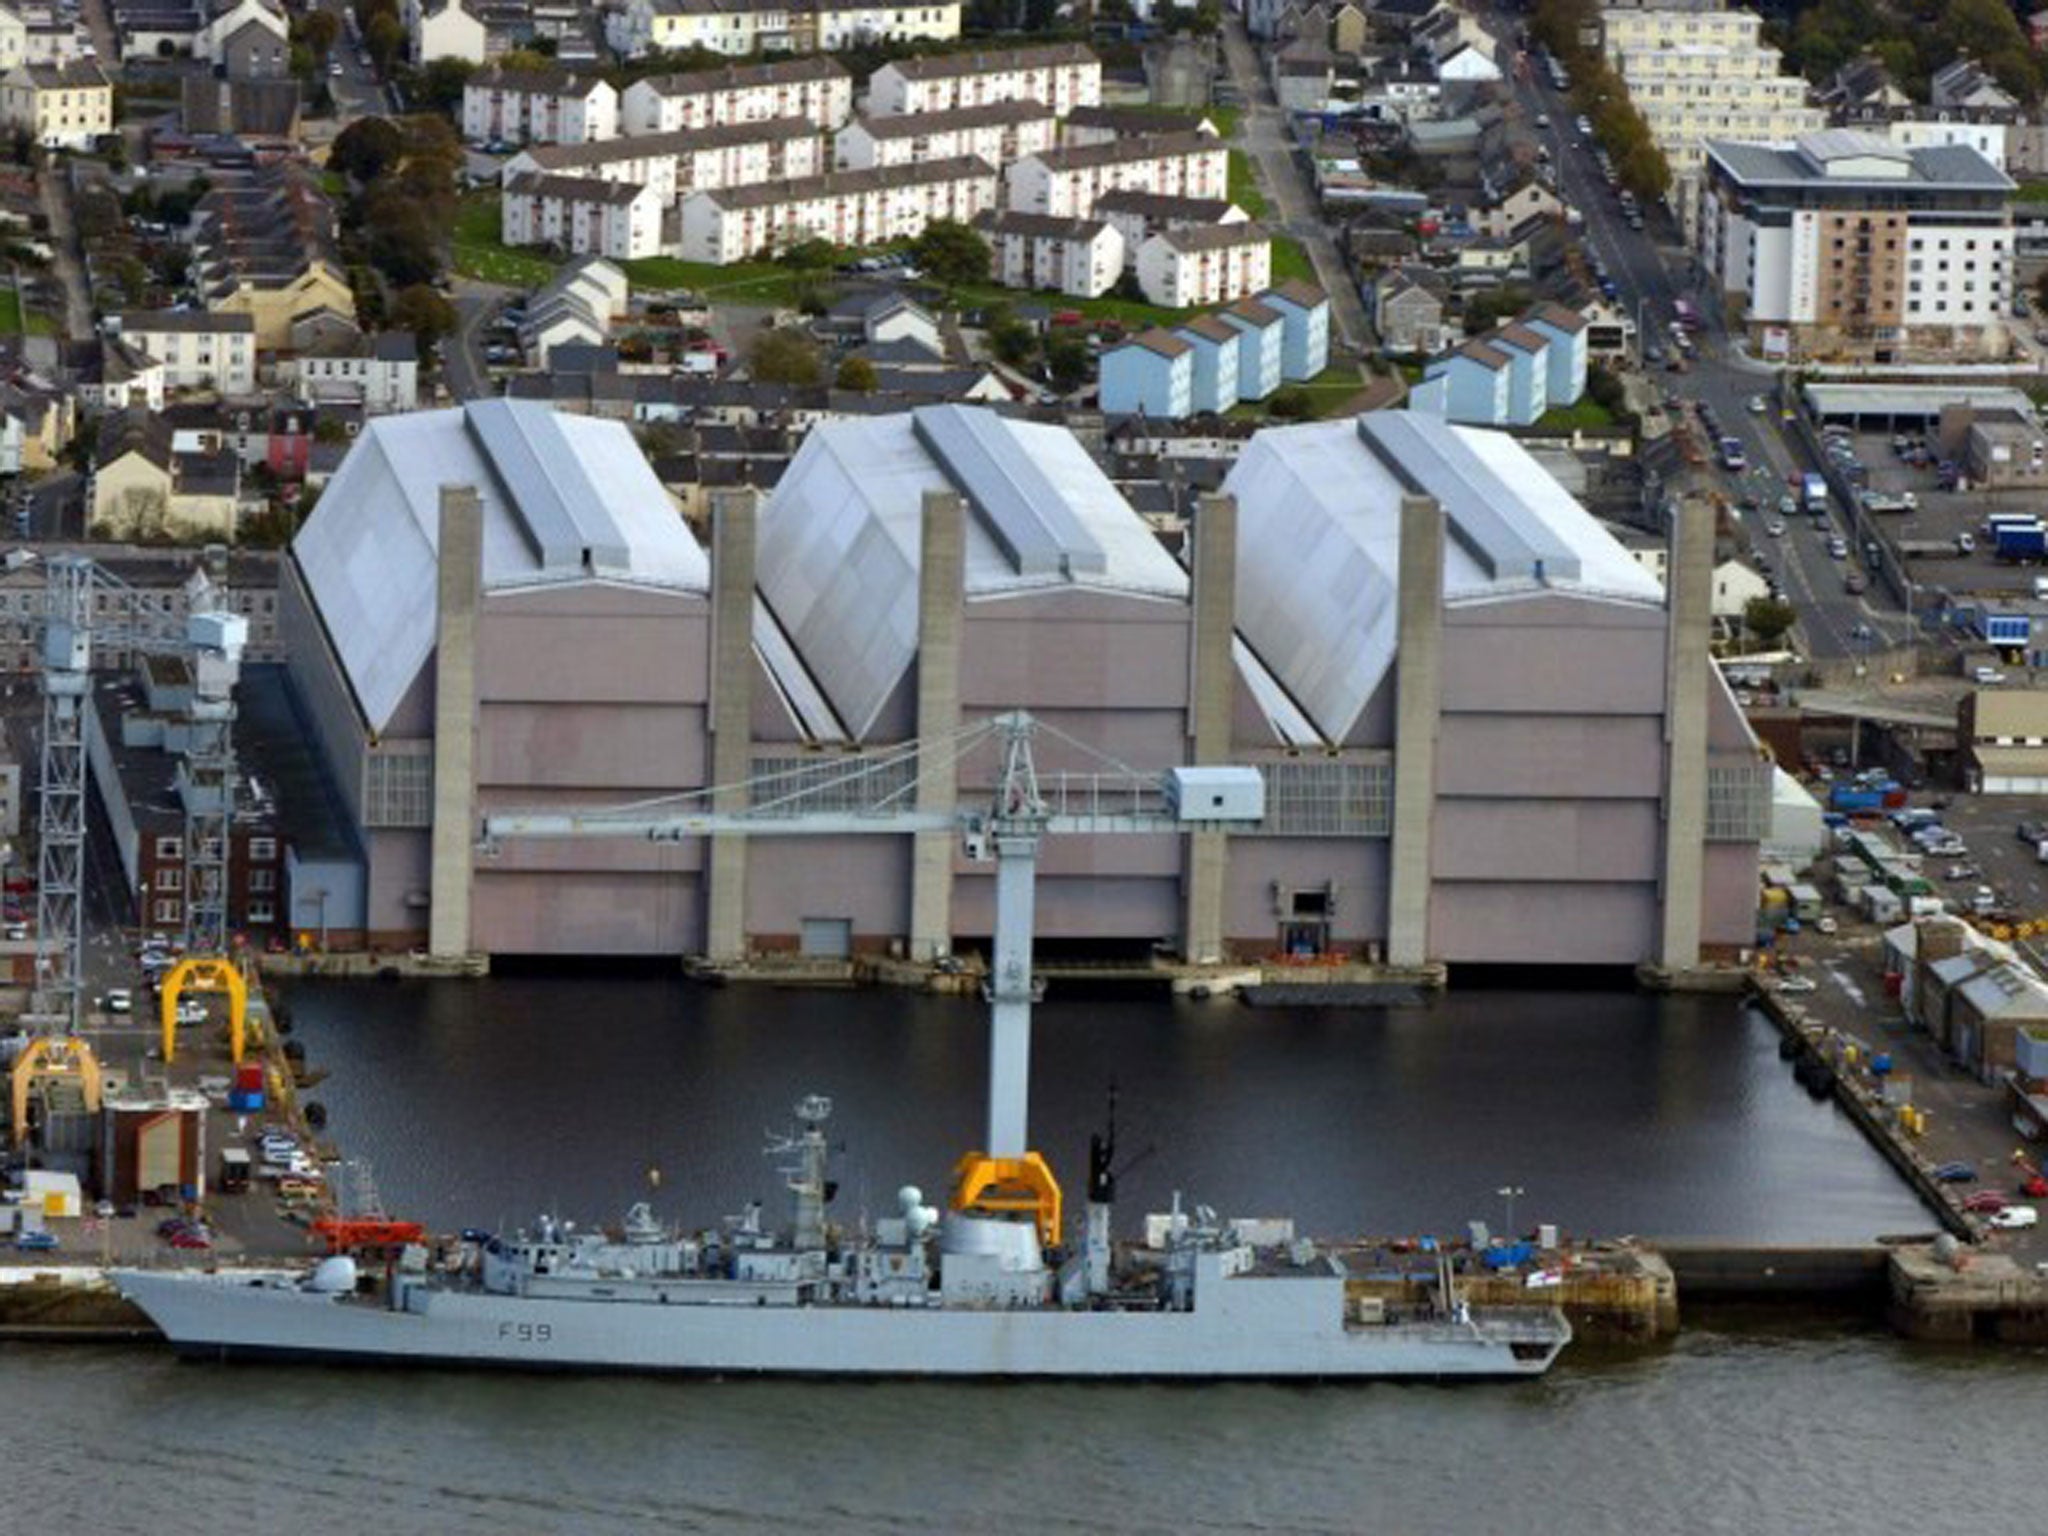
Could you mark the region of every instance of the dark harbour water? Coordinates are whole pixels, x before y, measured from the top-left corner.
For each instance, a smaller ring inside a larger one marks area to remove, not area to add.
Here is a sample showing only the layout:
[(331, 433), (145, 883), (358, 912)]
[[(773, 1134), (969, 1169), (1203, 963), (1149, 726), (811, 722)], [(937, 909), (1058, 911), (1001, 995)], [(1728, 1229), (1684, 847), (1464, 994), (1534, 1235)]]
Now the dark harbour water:
[[(1503, 1387), (1033, 1387), (750, 1383), (184, 1366), (148, 1348), (0, 1348), (0, 1402), (9, 1406), (10, 1484), (0, 1535), (12, 1532), (244, 1533), (801, 1531), (1312, 1532), (1961, 1532), (2042, 1530), (2035, 1423), (2048, 1398), (2048, 1353), (1956, 1353), (1906, 1346), (1863, 1324), (1781, 1313), (1704, 1312), (1666, 1349), (1572, 1352), (1546, 1380)], [(1516, 1216), (1589, 1231), (1840, 1239), (1927, 1226), (1924, 1212), (1830, 1106), (1812, 1104), (1789, 1080), (1767, 1027), (1722, 1001), (1475, 993), (1415, 1011), (1250, 1012), (1231, 1005), (1066, 1000), (1041, 1011), (1033, 1114), (1040, 1144), (1077, 1183), (1081, 1147), (1110, 1076), (1121, 1084), (1126, 1149), (1157, 1146), (1124, 1181), (1126, 1226), (1178, 1187), (1227, 1211), (1294, 1211), (1311, 1231), (1452, 1230), (1469, 1214), (1498, 1218), (1497, 1186), (1524, 1186)], [(983, 1037), (975, 1010), (884, 995), (703, 992), (665, 981), (499, 980), (475, 986), (300, 987), (291, 999), (339, 1139), (371, 1156), (390, 1207), (442, 1224), (517, 1218), (546, 1206), (606, 1218), (662, 1166), (664, 1205), (696, 1222), (775, 1188), (759, 1143), (801, 1091), (833, 1093), (846, 1149), (841, 1204), (880, 1203), (906, 1178), (937, 1191), (956, 1152), (979, 1138)]]

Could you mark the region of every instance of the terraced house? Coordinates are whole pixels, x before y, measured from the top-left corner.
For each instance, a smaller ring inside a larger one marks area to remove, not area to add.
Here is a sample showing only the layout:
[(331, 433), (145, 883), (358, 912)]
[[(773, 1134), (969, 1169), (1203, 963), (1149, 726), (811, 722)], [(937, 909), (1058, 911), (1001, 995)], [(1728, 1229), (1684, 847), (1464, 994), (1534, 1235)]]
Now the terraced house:
[(997, 173), (983, 160), (965, 158), (883, 169), (837, 172), (800, 181), (698, 192), (683, 200), (680, 255), (686, 260), (725, 265), (816, 238), (849, 248), (916, 238), (933, 218), (968, 223), (996, 203)]
[(835, 59), (817, 56), (647, 78), (631, 83), (621, 98), (621, 129), (626, 135), (639, 136), (741, 123), (801, 118), (828, 132), (846, 122), (852, 113), (853, 81), (843, 66)]

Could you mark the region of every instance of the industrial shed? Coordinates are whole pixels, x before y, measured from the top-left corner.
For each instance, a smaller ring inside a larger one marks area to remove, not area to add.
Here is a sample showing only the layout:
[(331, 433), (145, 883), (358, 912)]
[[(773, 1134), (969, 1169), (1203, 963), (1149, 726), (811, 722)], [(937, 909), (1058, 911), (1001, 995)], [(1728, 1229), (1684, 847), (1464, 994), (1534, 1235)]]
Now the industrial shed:
[[(449, 953), (710, 954), (900, 952), (924, 960), (979, 943), (993, 926), (989, 867), (963, 859), (952, 833), (513, 845), (478, 861), (472, 835), (484, 810), (618, 804), (777, 776), (800, 783), (1020, 706), (1049, 722), (1040, 771), (1257, 763), (1267, 776), (1268, 818), (1253, 834), (1051, 839), (1042, 858), (1037, 928), (1047, 946), (1215, 959), (1346, 954), (1409, 963), (1689, 964), (1750, 941), (1758, 842), (1770, 824), (1770, 769), (1706, 656), (1712, 534), (1704, 518), (1683, 520), (1671, 596), (1509, 437), (1402, 412), (1261, 432), (1193, 522), (1186, 566), (1167, 553), (1071, 433), (961, 405), (818, 423), (765, 503), (748, 491), (715, 496), (708, 560), (620, 427), (501, 401), (371, 423), (295, 546), (283, 597), (293, 680), (366, 848), (365, 936)], [(901, 776), (895, 803), (941, 814), (984, 798), (996, 776), (992, 751)]]

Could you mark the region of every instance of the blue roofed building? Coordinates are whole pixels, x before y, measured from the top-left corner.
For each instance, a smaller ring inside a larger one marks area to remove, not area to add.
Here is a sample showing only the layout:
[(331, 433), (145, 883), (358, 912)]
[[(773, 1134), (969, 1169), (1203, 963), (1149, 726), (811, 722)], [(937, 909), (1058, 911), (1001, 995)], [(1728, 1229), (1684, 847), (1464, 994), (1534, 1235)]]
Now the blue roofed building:
[(1243, 400), (1262, 400), (1275, 393), (1282, 381), (1285, 322), (1281, 313), (1255, 298), (1246, 298), (1218, 311), (1218, 316), (1241, 333), (1238, 364), (1238, 399)]
[(1584, 394), (1587, 376), (1589, 323), (1584, 315), (1562, 304), (1547, 302), (1537, 305), (1521, 322), (1549, 342), (1547, 393), (1552, 406), (1575, 404)]
[(1519, 322), (1509, 322), (1488, 333), (1484, 340), (1509, 358), (1509, 407), (1506, 421), (1491, 424), (1527, 426), (1538, 420), (1549, 408), (1548, 390), (1549, 346), (1545, 338)]
[(1203, 315), (1178, 327), (1174, 334), (1189, 343), (1193, 351), (1191, 410), (1196, 413), (1226, 411), (1238, 402), (1238, 371), (1240, 332), (1215, 315)]
[(1287, 382), (1304, 382), (1322, 373), (1328, 367), (1330, 307), (1327, 295), (1316, 285), (1298, 279), (1285, 282), (1256, 296), (1258, 301), (1283, 316), (1282, 375)]
[(1171, 420), (1184, 418), (1193, 411), (1194, 346), (1190, 341), (1163, 328), (1153, 328), (1102, 354), (1100, 373), (1100, 407), (1105, 414), (1114, 416), (1143, 412), (1149, 416)]
[(1498, 425), (1510, 420), (1512, 361), (1508, 354), (1483, 339), (1473, 339), (1428, 365), (1424, 382), (1435, 387), (1426, 392), (1418, 392), (1417, 406), (1440, 410), (1445, 420), (1455, 423)]

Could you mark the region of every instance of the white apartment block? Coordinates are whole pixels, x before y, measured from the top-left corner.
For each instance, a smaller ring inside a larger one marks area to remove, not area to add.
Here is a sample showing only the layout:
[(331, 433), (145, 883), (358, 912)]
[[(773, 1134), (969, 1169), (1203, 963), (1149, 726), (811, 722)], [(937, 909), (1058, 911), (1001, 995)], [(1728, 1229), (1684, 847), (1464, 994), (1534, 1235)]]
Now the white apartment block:
[(44, 148), (90, 150), (99, 138), (113, 132), (113, 90), (111, 82), (94, 60), (79, 60), (64, 64), (21, 63), (0, 77), (0, 114), (10, 126), (25, 130)]
[(1065, 219), (1006, 211), (990, 211), (978, 217), (974, 227), (992, 248), (992, 278), (1002, 286), (1032, 290), (1052, 290), (1078, 297), (1099, 297), (1113, 287), (1126, 265), (1123, 239), (1114, 227), (1103, 220)]
[(1092, 214), (1116, 227), (1124, 242), (1126, 267), (1135, 267), (1138, 252), (1151, 236), (1164, 230), (1244, 223), (1248, 217), (1245, 211), (1225, 198), (1201, 199), (1180, 198), (1133, 191), (1112, 191), (1098, 197)]
[(315, 402), (334, 401), (357, 402), (369, 413), (405, 412), (418, 408), (417, 342), (410, 332), (386, 332), (361, 339), (346, 350), (318, 355), (302, 353), (288, 369), (287, 376), (295, 380), (301, 398)]
[(630, 0), (606, 18), (606, 42), (630, 59), (655, 51), (703, 50), (740, 58), (762, 52), (812, 53), (878, 42), (944, 41), (960, 35), (961, 0), (924, 0), (920, 3), (845, 4), (837, 0)]
[(257, 354), (254, 320), (247, 314), (218, 314), (201, 311), (135, 311), (122, 314), (115, 323), (122, 341), (163, 365), (163, 387), (170, 389), (207, 389), (228, 397), (253, 393), (256, 386)]
[(1059, 120), (1041, 102), (1016, 100), (929, 114), (858, 117), (838, 133), (835, 140), (835, 164), (838, 169), (862, 169), (972, 156), (1001, 167), (1056, 146)]
[(932, 219), (947, 219), (967, 223), (996, 204), (998, 178), (993, 168), (981, 160), (964, 159), (885, 169), (832, 173), (802, 181), (695, 193), (683, 201), (680, 256), (686, 260), (725, 265), (816, 238), (855, 248), (917, 237)]
[(816, 0), (814, 19), (815, 33), (809, 40), (809, 48), (828, 51), (885, 41), (945, 41), (960, 37), (962, 8), (959, 0), (937, 3), (892, 5), (888, 4), (835, 3), (831, 0)]
[(650, 186), (608, 181), (596, 177), (528, 174), (507, 178), (501, 197), (501, 240), (508, 246), (554, 244), (574, 254), (600, 256), (613, 260), (628, 260), (662, 254), (662, 214), (667, 205)]
[(1040, 102), (1062, 118), (1077, 106), (1098, 106), (1101, 101), (1101, 62), (1084, 44), (1064, 43), (995, 52), (976, 52), (898, 60), (880, 67), (869, 79), (865, 109), (870, 117), (952, 111), (1002, 101), (1029, 100)]
[(442, 59), (452, 59), (482, 66), (489, 53), (489, 32), (483, 20), (468, 9), (464, 0), (405, 0), (401, 7), (401, 22), (407, 34), (408, 55), (413, 64), (422, 65)]
[(1147, 303), (1169, 308), (1189, 308), (1225, 304), (1267, 288), (1271, 275), (1271, 241), (1264, 228), (1250, 222), (1205, 228), (1185, 227), (1159, 232), (1146, 241), (1137, 254), (1136, 268), (1139, 285)]
[(1974, 358), (2003, 357), (2013, 290), (2012, 180), (1967, 144), (1901, 149), (1878, 135), (1835, 129), (1804, 136), (1791, 149), (1715, 140), (1707, 146), (1698, 219), (1700, 261), (1757, 350), (1769, 358), (1841, 358), (1886, 362), (1930, 354)]
[(2008, 123), (1994, 119), (1949, 121), (1945, 113), (1933, 118), (1898, 118), (1882, 125), (1882, 130), (1894, 145), (1907, 149), (1960, 143), (1974, 149), (1999, 170), (2008, 172)]
[(631, 84), (621, 98), (621, 129), (629, 137), (801, 116), (827, 132), (841, 126), (852, 114), (853, 84), (850, 74), (834, 59), (814, 56), (765, 64), (647, 78)]
[(650, 187), (664, 209), (691, 192), (807, 178), (825, 171), (822, 137), (807, 118), (785, 118), (615, 139), (593, 144), (531, 146), (505, 162), (505, 179), (528, 173), (580, 177)]
[(560, 70), (519, 71), (493, 66), (474, 75), (464, 88), (462, 126), (465, 139), (477, 145), (490, 142), (583, 144), (613, 139), (619, 132), (619, 101), (616, 89), (600, 78), (575, 76)]
[(1709, 0), (1639, 0), (1609, 5), (1602, 11), (1603, 48), (1673, 172), (1672, 200), (1689, 238), (1692, 234), (1703, 148), (1707, 138), (1784, 144), (1826, 125), (1824, 110), (1807, 104), (1808, 83), (1782, 70), (1781, 51), (1760, 40), (1761, 18), (1752, 11), (1725, 9)]
[(1179, 198), (1222, 199), (1228, 194), (1228, 153), (1212, 136), (1187, 132), (1055, 150), (1030, 156), (1010, 165), (1006, 174), (1009, 209), (1069, 218), (1093, 216), (1096, 199), (1112, 191), (1134, 191)]

